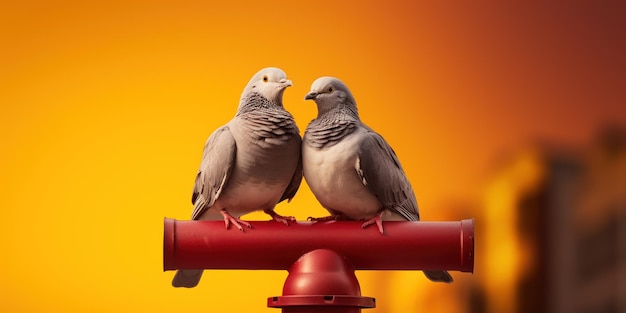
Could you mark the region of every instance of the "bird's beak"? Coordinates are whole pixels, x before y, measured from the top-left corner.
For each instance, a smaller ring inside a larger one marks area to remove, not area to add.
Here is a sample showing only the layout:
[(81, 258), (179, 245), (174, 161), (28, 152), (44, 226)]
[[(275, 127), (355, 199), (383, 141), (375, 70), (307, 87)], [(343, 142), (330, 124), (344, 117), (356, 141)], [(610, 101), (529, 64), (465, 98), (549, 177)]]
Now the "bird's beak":
[(286, 87), (293, 86), (292, 82), (290, 80), (286, 79), (282, 79), (278, 82), (284, 85)]
[(318, 94), (317, 92), (311, 92), (307, 94), (304, 99), (307, 100), (312, 100), (316, 98)]

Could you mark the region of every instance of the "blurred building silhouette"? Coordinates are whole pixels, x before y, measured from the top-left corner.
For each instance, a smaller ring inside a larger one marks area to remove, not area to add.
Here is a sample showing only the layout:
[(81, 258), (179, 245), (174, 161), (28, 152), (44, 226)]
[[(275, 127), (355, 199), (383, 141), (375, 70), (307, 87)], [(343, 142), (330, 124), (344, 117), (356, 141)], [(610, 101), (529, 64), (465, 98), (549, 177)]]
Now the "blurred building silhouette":
[(626, 128), (607, 128), (589, 146), (572, 149), (544, 143), (535, 145), (500, 161), (489, 176), (481, 201), (482, 210), (476, 216), (476, 274), (470, 290), (468, 311), (474, 313), (548, 312), (553, 313), (601, 313), (626, 312)]

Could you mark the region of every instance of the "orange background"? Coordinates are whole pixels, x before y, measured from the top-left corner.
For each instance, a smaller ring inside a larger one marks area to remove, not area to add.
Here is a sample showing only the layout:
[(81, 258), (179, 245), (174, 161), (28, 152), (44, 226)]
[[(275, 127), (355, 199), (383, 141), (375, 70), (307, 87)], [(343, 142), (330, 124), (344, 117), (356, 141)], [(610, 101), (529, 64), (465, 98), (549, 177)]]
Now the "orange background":
[[(325, 75), (338, 76), (353, 90), (363, 121), (381, 133), (395, 149), (413, 185), (425, 220), (466, 219), (445, 207), (473, 197), (484, 173), (498, 154), (538, 137), (569, 143), (585, 142), (606, 122), (626, 123), (625, 4), (509, 4), (418, 4), (413, 1), (384, 2), (296, 1), (147, 2), (21, 1), (17, 4), (0, 3), (0, 133), (3, 151), (0, 157), (1, 215), (0, 312), (133, 312), (140, 311), (163, 312), (279, 312), (265, 307), (266, 297), (279, 295), (287, 272), (263, 271), (207, 271), (198, 289), (184, 290), (170, 287), (172, 272), (162, 272), (162, 217), (189, 218), (191, 189), (207, 135), (233, 117), (241, 91), (253, 73), (265, 66), (280, 66), (295, 84), (285, 92), (285, 104), (303, 131), (316, 112), (314, 103), (302, 100), (314, 78)], [(461, 304), (445, 296), (449, 286), (428, 283), (420, 273), (382, 272), (358, 272), (364, 296), (377, 297), (378, 308), (367, 312), (398, 312), (453, 311)], [(302, 219), (325, 214), (304, 183), (292, 204), (280, 204), (277, 211)], [(459, 284), (480, 275), (452, 273)], [(427, 289), (439, 298), (420, 297)], [(247, 219), (267, 219), (263, 214), (252, 214)]]

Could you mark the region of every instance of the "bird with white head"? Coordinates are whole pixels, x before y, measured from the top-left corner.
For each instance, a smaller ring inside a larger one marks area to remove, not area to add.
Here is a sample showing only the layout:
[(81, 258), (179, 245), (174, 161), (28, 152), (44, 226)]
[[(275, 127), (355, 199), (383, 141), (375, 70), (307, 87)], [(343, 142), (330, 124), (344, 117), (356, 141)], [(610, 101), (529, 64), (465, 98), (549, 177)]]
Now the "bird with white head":
[[(291, 200), (299, 188), (302, 178), (301, 139), (298, 129), (292, 116), (283, 106), (283, 94), (286, 88), (293, 85), (282, 70), (272, 67), (260, 70), (252, 77), (242, 93), (236, 115), (228, 123), (214, 131), (206, 142), (200, 167), (197, 173), (192, 195), (193, 211), (192, 220), (224, 220), (227, 229), (231, 224), (243, 232), (243, 226), (251, 227), (250, 223), (241, 220), (239, 216), (255, 211), (263, 211), (270, 215), (272, 219), (288, 225), (289, 221), (295, 221), (295, 218), (280, 216), (274, 210), (275, 205), (284, 200)], [(202, 275), (202, 270), (179, 270), (171, 283), (176, 287), (193, 287), (197, 285)]]

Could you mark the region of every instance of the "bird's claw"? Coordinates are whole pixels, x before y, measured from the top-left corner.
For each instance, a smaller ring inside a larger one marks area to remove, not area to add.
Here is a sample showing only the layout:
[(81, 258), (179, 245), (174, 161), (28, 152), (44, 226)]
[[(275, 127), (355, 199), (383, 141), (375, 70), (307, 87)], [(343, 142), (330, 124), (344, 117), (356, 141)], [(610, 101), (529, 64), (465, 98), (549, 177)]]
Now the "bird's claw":
[(230, 224), (231, 224), (238, 229), (243, 232), (244, 228), (240, 225), (244, 224), (243, 225), (249, 228), (253, 228), (251, 224), (236, 217), (234, 217), (229, 213), (225, 210), (221, 210), (220, 213), (223, 215), (226, 229), (229, 229)]
[(384, 232), (382, 222), (382, 215), (384, 211), (382, 212), (377, 214), (373, 217), (372, 218), (367, 220), (362, 224), (362, 228), (365, 228), (371, 225), (376, 224), (380, 234), (383, 234)]
[(271, 216), (273, 221), (280, 222), (286, 225), (287, 226), (289, 226), (289, 222), (296, 222), (296, 218), (292, 216), (283, 216), (276, 213), (275, 211), (271, 210), (265, 210), (264, 212), (269, 215)]
[(309, 217), (308, 216), (307, 221), (316, 222), (329, 221), (333, 221), (340, 220), (341, 218), (341, 216), (337, 215), (332, 215), (328, 216), (316, 218), (314, 217)]
[(283, 216), (276, 214), (278, 215), (272, 216), (272, 220), (283, 223), (284, 224), (288, 226), (289, 226), (289, 222), (296, 222), (296, 221), (295, 217), (291, 216)]

